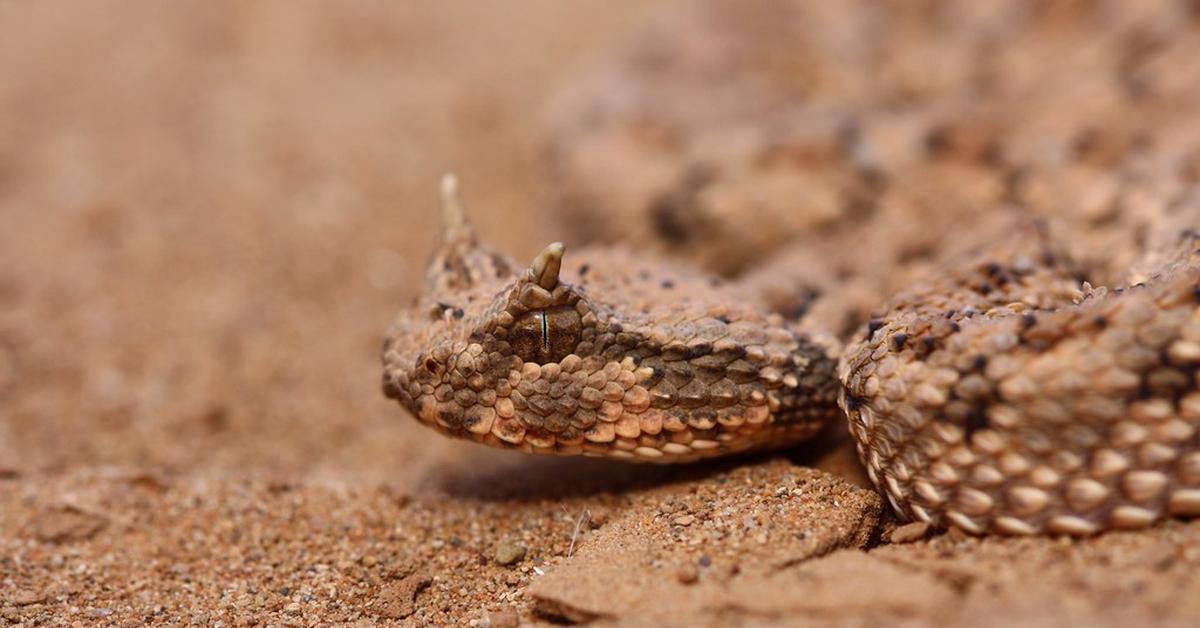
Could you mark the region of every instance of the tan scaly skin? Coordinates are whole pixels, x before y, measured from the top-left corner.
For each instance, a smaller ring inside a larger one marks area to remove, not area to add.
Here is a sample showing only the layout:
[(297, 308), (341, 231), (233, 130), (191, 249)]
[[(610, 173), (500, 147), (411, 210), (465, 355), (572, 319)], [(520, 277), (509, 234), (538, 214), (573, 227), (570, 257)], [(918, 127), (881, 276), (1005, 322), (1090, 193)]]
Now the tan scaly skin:
[(782, 446), (810, 438), (838, 416), (835, 343), (799, 331), (755, 304), (754, 296), (664, 260), (615, 249), (584, 251), (565, 257), (562, 244), (552, 243), (526, 267), (479, 243), (466, 220), (451, 176), (443, 181), (445, 241), (427, 271), (425, 290), (414, 305), (400, 314), (389, 330), (383, 349), (383, 389), (425, 424), (451, 436), (529, 453), (572, 454), (664, 462), (683, 462), (755, 448)]
[(1092, 289), (1078, 278), (1079, 271), (1036, 230), (949, 267), (935, 278), (897, 295), (844, 354), (839, 374), (845, 386), (841, 401), (870, 477), (903, 517), (978, 533), (1087, 535), (1109, 528), (1141, 528), (1167, 516), (1200, 516), (1200, 308), (1200, 272), (1191, 235), (1185, 235), (1184, 249), (1145, 281), (1118, 290)]
[(841, 414), (834, 403), (838, 396), (871, 478), (902, 517), (978, 533), (1088, 535), (1105, 529), (1143, 527), (1166, 516), (1200, 516), (1200, 269), (1188, 234), (1181, 251), (1144, 282), (1119, 290), (1092, 289), (1037, 225), (897, 295), (845, 351), (835, 375), (832, 341), (809, 336), (761, 308), (745, 289), (621, 249), (594, 249), (565, 260), (562, 244), (551, 244), (526, 268), (479, 244), (464, 218), (452, 178), (445, 179), (446, 242), (428, 270), (425, 293), (390, 328), (383, 352), (384, 392), (443, 434), (530, 453), (573, 454), (677, 463), (749, 449), (785, 446), (810, 437)]

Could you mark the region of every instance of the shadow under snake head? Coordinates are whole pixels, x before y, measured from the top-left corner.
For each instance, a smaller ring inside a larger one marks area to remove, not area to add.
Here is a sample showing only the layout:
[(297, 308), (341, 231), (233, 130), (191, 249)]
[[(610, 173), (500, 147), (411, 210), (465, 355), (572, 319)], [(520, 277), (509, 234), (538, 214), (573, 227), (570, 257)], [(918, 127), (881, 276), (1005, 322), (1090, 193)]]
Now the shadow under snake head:
[(529, 453), (574, 454), (664, 462), (684, 461), (758, 447), (787, 445), (811, 436), (838, 415), (833, 342), (809, 336), (756, 304), (753, 296), (715, 279), (630, 250), (609, 248), (581, 251), (565, 265), (563, 244), (549, 244), (526, 268), (478, 242), (458, 201), (455, 180), (449, 176), (443, 182), (445, 241), (427, 271), (424, 294), (391, 325), (383, 349), (383, 390), (424, 423), (448, 435)]

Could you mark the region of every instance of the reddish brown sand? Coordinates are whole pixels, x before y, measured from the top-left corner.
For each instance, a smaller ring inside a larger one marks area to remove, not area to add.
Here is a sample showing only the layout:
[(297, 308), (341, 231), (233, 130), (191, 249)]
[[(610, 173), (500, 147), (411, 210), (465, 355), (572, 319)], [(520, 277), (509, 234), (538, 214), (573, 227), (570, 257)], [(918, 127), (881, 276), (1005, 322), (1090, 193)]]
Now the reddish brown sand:
[(519, 5), (406, 3), (156, 3), (0, 3), (0, 564), (0, 625), (325, 625), (329, 623), (504, 626), (554, 622), (699, 625), (762, 624), (1191, 624), (1200, 620), (1200, 523), (1170, 522), (1145, 532), (1108, 534), (1094, 539), (975, 539), (895, 527), (874, 492), (864, 489), (849, 453), (812, 446), (777, 456), (672, 468), (526, 458), (444, 440), (403, 415), (378, 389), (378, 345), (389, 318), (412, 295), (436, 235), (436, 178), (443, 170), (459, 171), (480, 231), (502, 248), (527, 258), (549, 237), (534, 219), (539, 200), (536, 140), (545, 101), (565, 80), (586, 68), (652, 8), (631, 2), (530, 0)]

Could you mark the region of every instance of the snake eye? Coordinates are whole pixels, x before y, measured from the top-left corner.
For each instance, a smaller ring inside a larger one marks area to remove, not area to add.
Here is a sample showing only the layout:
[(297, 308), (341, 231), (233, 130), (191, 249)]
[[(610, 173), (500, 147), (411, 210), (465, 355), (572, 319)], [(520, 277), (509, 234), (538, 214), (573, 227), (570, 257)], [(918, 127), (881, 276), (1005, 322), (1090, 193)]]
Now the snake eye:
[(513, 350), (522, 360), (542, 364), (560, 361), (575, 350), (581, 338), (581, 317), (575, 309), (570, 307), (531, 311), (517, 319), (509, 330), (508, 340)]

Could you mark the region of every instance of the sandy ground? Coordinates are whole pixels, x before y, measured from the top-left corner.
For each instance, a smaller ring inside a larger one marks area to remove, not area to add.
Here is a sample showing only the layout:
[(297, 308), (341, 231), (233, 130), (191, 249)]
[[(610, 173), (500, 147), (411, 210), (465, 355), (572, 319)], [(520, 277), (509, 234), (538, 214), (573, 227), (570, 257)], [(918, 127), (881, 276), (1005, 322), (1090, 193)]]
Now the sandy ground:
[(171, 3), (0, 3), (0, 625), (326, 625), (330, 623), (505, 626), (542, 623), (869, 625), (873, 624), (1192, 624), (1200, 619), (1200, 523), (1169, 522), (1150, 531), (1079, 540), (979, 540), (951, 534), (905, 544), (875, 493), (864, 489), (849, 452), (813, 446), (779, 455), (680, 468), (534, 459), (447, 441), (413, 423), (377, 390), (381, 330), (412, 293), (436, 235), (436, 178), (443, 170), (459, 171), (480, 231), (502, 248), (529, 257), (548, 236), (533, 217), (542, 197), (537, 168), (538, 135), (546, 101), (566, 79), (588, 67), (654, 6), (635, 2), (529, 0), (517, 9), (502, 3)]

